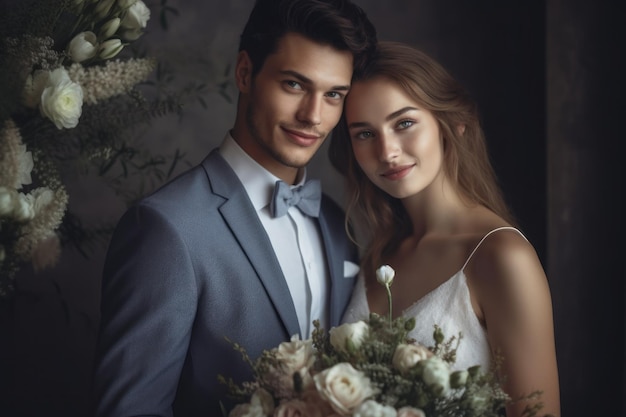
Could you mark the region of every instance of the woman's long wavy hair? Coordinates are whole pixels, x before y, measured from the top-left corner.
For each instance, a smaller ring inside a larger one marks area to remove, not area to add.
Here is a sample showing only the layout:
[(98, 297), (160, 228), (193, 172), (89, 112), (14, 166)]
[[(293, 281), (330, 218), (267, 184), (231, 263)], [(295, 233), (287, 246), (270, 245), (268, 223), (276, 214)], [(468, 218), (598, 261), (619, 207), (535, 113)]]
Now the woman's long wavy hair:
[[(490, 160), (476, 104), (465, 89), (437, 62), (422, 51), (398, 42), (380, 41), (377, 50), (362, 72), (355, 74), (353, 83), (379, 77), (384, 77), (396, 83), (425, 109), (431, 112), (437, 120), (443, 138), (444, 160), (444, 172), (468, 205), (482, 204), (512, 224), (517, 224), (504, 199)], [(361, 265), (367, 278), (371, 279), (377, 267), (384, 263), (386, 258), (392, 254), (403, 239), (412, 233), (412, 226), (409, 217), (400, 200), (392, 197), (377, 187), (369, 180), (356, 161), (344, 116), (333, 132), (329, 149), (329, 156), (332, 164), (347, 180), (348, 198), (346, 212), (346, 228), (354, 241), (358, 240), (351, 232), (353, 224), (361, 227), (367, 242)]]

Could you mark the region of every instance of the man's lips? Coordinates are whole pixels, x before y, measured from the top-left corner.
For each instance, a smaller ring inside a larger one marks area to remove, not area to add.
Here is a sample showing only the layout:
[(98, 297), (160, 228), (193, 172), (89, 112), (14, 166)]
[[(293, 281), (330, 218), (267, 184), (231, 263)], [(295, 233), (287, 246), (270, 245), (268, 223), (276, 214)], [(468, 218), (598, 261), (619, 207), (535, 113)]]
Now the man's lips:
[(283, 127), (282, 129), (294, 140), (298, 143), (308, 145), (323, 137), (323, 136), (318, 133), (311, 133)]
[(389, 169), (385, 171), (381, 174), (384, 178), (391, 180), (396, 180), (406, 177), (415, 165), (404, 165)]

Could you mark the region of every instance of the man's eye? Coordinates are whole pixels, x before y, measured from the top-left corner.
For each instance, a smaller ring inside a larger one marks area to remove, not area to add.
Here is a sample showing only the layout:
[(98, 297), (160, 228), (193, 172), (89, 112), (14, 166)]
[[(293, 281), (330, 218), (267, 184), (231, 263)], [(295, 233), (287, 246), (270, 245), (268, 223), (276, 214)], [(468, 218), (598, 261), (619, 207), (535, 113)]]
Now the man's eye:
[(299, 82), (294, 81), (290, 80), (289, 80), (285, 82), (288, 87), (295, 89), (302, 89), (302, 88)]
[(327, 97), (334, 99), (342, 99), (344, 98), (344, 94), (334, 91), (333, 91), (326, 93)]

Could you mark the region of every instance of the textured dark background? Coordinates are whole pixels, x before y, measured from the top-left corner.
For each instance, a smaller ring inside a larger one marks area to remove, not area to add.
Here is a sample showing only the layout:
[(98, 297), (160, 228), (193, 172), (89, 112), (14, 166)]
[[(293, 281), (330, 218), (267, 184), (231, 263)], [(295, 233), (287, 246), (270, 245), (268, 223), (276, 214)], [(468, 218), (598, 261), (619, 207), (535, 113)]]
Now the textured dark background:
[[(434, 55), (467, 87), (479, 103), (493, 161), (507, 197), (529, 239), (534, 243), (547, 271), (552, 289), (561, 384), (563, 416), (626, 416), (625, 352), (625, 290), (623, 198), (624, 184), (619, 150), (623, 149), (622, 103), (623, 99), (624, 2), (565, 0), (513, 2), (450, 0), (357, 0), (378, 27), (380, 39), (406, 41)], [(96, 248), (88, 260), (69, 249), (55, 269), (36, 275), (26, 269), (18, 281), (20, 292), (12, 302), (0, 304), (0, 416), (87, 416), (91, 363), (98, 319), (100, 274), (105, 248)], [(156, 1), (146, 2), (154, 12), (143, 41), (157, 57), (172, 64), (179, 82), (196, 81), (216, 85), (231, 76), (228, 70), (235, 57), (239, 33), (252, 6), (253, 0), (210, 1), (194, 0), (168, 0), (180, 13), (166, 33), (159, 28)], [(230, 90), (232, 103), (212, 90), (203, 95), (209, 109), (190, 104), (182, 119), (168, 117), (156, 121), (145, 137), (149, 147), (163, 153), (178, 148), (186, 152), (188, 163), (198, 163), (221, 139), (234, 120), (234, 91)], [(86, 222), (118, 218), (125, 206), (107, 189), (85, 181), (73, 181), (70, 203)], [(325, 190), (342, 203), (342, 186), (326, 159), (324, 148), (311, 165), (312, 175), (322, 178)]]

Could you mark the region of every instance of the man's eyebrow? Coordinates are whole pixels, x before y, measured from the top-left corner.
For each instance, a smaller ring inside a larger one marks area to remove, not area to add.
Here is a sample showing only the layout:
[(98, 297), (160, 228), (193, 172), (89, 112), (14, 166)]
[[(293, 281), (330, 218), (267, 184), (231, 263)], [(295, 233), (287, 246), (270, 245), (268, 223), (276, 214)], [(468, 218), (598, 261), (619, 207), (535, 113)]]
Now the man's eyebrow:
[[(279, 73), (290, 76), (295, 78), (299, 81), (304, 84), (312, 85), (315, 83), (311, 79), (300, 73), (296, 71), (290, 70), (283, 70)], [(339, 91), (347, 91), (350, 89), (350, 85), (337, 85), (332, 87), (328, 90)]]

